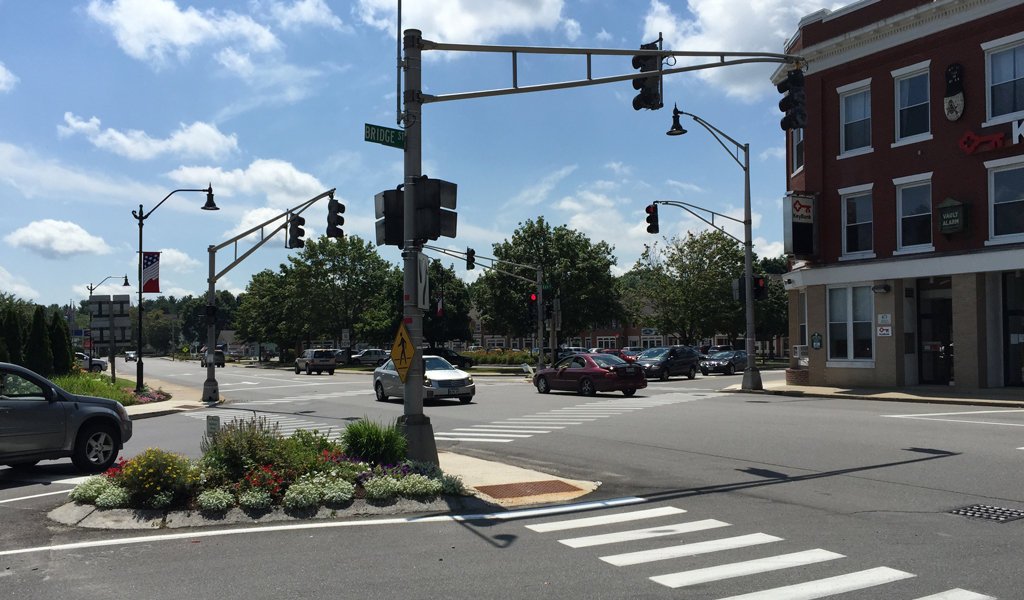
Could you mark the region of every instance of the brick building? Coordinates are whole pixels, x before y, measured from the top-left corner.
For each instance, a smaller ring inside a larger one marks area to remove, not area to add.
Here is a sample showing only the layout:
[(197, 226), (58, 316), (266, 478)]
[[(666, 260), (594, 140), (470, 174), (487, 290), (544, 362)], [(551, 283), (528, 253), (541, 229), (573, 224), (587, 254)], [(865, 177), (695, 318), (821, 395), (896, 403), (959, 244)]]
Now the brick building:
[[(1024, 5), (1018, 0), (862, 0), (835, 11), (822, 10), (805, 17), (784, 50), (806, 57), (807, 128), (787, 134), (786, 246), (794, 267), (784, 280), (789, 291), (790, 340), (806, 347), (807, 360), (791, 359), (802, 380), (813, 385), (898, 387), (925, 384), (954, 385), (961, 390), (1024, 385), (1024, 148)], [(783, 67), (772, 78), (777, 83), (786, 76)]]

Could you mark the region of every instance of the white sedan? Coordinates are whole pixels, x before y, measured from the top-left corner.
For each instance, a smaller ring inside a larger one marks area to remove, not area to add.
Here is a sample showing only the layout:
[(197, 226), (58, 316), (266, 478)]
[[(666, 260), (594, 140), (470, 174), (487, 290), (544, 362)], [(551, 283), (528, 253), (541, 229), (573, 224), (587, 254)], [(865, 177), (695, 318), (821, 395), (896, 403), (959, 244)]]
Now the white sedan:
[[(425, 359), (424, 399), (457, 398), (463, 403), (469, 403), (475, 395), (475, 385), (471, 375), (454, 367), (443, 358), (428, 355)], [(404, 398), (404, 386), (394, 365), (393, 361), (389, 359), (385, 364), (376, 368), (374, 372), (373, 383), (377, 401), (385, 402), (391, 397)]]

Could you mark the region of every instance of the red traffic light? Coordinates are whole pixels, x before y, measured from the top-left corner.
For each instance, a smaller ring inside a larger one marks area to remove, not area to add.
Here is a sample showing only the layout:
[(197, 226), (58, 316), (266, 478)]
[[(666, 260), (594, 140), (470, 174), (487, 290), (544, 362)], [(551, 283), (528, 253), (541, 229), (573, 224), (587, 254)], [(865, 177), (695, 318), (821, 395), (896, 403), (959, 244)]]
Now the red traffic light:
[(536, 301), (537, 299), (537, 295), (538, 294), (535, 293), (531, 294), (530, 299), (532, 301)]

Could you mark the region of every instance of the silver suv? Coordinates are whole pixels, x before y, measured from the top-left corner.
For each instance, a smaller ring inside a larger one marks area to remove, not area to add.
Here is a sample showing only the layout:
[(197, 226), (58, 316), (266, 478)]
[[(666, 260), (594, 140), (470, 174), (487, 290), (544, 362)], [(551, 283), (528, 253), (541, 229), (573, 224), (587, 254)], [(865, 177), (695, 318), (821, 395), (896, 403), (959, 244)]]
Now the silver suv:
[(30, 467), (40, 460), (48, 460), (70, 456), (76, 467), (89, 472), (100, 472), (110, 467), (115, 460), (119, 451), (132, 435), (132, 423), (122, 404), (112, 400), (71, 394), (39, 375), (25, 368), (7, 363), (0, 363), (0, 463), (19, 468)]
[(305, 351), (295, 360), (295, 373), (298, 374), (303, 371), (310, 376), (314, 371), (318, 374), (322, 374), (325, 370), (330, 376), (334, 374), (337, 362), (334, 350), (330, 349), (310, 349)]
[(368, 365), (374, 365), (376, 366), (383, 365), (390, 357), (389, 353), (381, 349), (366, 349), (351, 358), (351, 364)]

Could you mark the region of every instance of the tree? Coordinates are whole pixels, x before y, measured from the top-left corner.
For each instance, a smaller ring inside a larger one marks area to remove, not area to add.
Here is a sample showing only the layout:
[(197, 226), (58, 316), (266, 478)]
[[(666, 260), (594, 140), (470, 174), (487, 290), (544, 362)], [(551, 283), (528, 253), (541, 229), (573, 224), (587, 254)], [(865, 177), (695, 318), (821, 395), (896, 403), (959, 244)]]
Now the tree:
[(22, 320), (20, 313), (15, 308), (11, 307), (6, 311), (6, 315), (4, 322), (3, 336), (10, 363), (23, 366), (25, 365)]
[(392, 266), (382, 277), (382, 286), (368, 308), (364, 309), (359, 316), (359, 320), (355, 325), (354, 330), (357, 339), (385, 349), (390, 349), (403, 317), (404, 274), (402, 269)]
[(50, 344), (49, 328), (47, 327), (43, 306), (38, 306), (34, 313), (28, 338), (25, 347), (25, 367), (45, 377), (53, 376), (53, 356)]
[(241, 301), (235, 314), (236, 328), (236, 339), (251, 342), (272, 342), (283, 348), (292, 340), (286, 334), (285, 324), (288, 318), (286, 312), (284, 276), (267, 269), (254, 275), (247, 287), (245, 294), (240, 295)]
[(171, 321), (165, 317), (164, 312), (158, 309), (144, 311), (143, 324), (145, 335), (144, 340), (159, 353), (163, 353), (167, 351), (172, 340), (173, 334)]
[[(442, 345), (446, 342), (455, 340), (471, 342), (474, 336), (470, 325), (469, 311), (471, 304), (469, 289), (465, 282), (456, 276), (453, 268), (445, 269), (439, 259), (430, 262), (430, 296), (434, 309), (425, 310), (423, 321), (424, 342), (434, 346)], [(437, 315), (436, 302), (441, 298), (441, 316)]]
[(61, 312), (53, 312), (49, 326), (49, 339), (53, 363), (53, 373), (58, 376), (65, 375), (71, 372), (75, 362), (70, 331), (66, 321)]
[[(769, 278), (767, 288), (767, 298), (756, 303), (755, 310), (757, 339), (764, 341), (769, 341), (777, 337), (785, 337), (789, 335), (789, 318), (788, 295), (782, 282)], [(773, 258), (763, 258), (758, 265), (759, 273), (766, 275), (772, 274), (781, 275), (788, 272), (788, 260), (784, 255)]]

